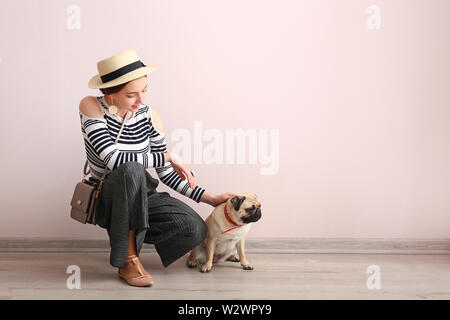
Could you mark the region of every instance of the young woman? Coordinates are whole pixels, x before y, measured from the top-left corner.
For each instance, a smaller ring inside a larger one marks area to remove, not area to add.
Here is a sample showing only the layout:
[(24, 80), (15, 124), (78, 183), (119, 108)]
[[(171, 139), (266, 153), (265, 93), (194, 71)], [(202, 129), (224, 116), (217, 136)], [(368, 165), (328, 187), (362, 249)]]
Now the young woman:
[[(196, 185), (195, 178), (190, 169), (180, 158), (167, 151), (162, 123), (157, 112), (143, 103), (148, 89), (147, 75), (157, 68), (144, 65), (134, 50), (126, 50), (107, 59), (102, 60), (97, 63), (99, 74), (90, 79), (88, 87), (100, 89), (102, 96), (88, 96), (82, 99), (79, 108), (81, 127), (92, 180), (99, 181), (106, 169), (106, 175), (100, 196), (96, 214), (96, 224), (107, 230), (111, 244), (110, 264), (118, 269), (119, 276), (129, 284), (135, 286), (151, 286), (154, 282), (150, 274), (145, 270), (138, 257), (143, 243), (153, 244), (165, 268), (198, 245), (206, 236), (206, 225), (202, 218), (188, 205), (164, 192), (159, 192), (155, 189), (160, 182), (151, 176), (146, 169), (154, 167), (160, 180), (169, 187), (197, 202), (204, 202), (214, 207), (235, 195), (229, 192), (215, 195)], [(117, 144), (114, 143), (124, 121), (125, 123)]]

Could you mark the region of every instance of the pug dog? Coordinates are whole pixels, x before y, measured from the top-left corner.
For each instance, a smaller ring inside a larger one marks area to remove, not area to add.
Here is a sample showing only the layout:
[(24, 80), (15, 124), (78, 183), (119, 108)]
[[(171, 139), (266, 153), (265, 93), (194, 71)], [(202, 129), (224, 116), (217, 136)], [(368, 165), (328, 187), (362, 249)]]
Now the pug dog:
[(247, 260), (244, 249), (245, 237), (250, 229), (251, 223), (258, 221), (261, 217), (261, 204), (257, 199), (257, 195), (250, 193), (242, 193), (231, 198), (214, 208), (211, 214), (206, 218), (205, 222), (207, 226), (207, 235), (203, 242), (193, 249), (191, 251), (186, 261), (188, 267), (193, 268), (200, 266), (200, 272), (207, 272), (211, 271), (213, 263), (228, 260), (226, 261), (240, 262), (244, 270), (253, 270), (253, 267)]

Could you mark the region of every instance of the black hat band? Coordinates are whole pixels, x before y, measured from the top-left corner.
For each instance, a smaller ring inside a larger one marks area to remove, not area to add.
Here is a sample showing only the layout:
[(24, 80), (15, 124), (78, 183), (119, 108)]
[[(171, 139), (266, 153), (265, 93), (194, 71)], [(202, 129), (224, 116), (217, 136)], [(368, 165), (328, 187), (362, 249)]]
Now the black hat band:
[(131, 63), (120, 68), (110, 73), (104, 75), (100, 77), (103, 83), (105, 83), (113, 80), (132, 71), (133, 71), (142, 67), (143, 67), (147, 66), (139, 60), (138, 61)]

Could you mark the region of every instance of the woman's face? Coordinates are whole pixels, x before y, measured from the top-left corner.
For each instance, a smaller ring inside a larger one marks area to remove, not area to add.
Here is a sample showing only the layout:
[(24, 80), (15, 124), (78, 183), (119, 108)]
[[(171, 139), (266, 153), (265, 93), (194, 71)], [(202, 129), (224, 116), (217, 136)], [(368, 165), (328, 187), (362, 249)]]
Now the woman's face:
[(147, 77), (143, 75), (143, 77), (133, 80), (126, 84), (120, 91), (116, 93), (111, 95), (113, 99), (113, 104), (117, 106), (119, 110), (120, 115), (124, 116), (127, 111), (136, 112), (141, 104), (145, 100), (145, 96), (147, 91)]

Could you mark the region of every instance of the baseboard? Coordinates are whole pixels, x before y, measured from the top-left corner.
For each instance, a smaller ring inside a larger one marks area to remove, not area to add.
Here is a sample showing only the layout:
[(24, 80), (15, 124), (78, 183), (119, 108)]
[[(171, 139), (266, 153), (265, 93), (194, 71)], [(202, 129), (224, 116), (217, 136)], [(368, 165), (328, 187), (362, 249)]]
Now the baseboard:
[[(250, 238), (246, 240), (246, 251), (250, 253), (286, 253), (309, 254), (450, 254), (450, 239), (386, 239), (326, 238)], [(21, 238), (16, 239), (0, 238), (0, 252), (110, 252), (109, 240), (60, 239), (40, 238)], [(154, 245), (144, 244), (141, 252), (155, 252)]]

